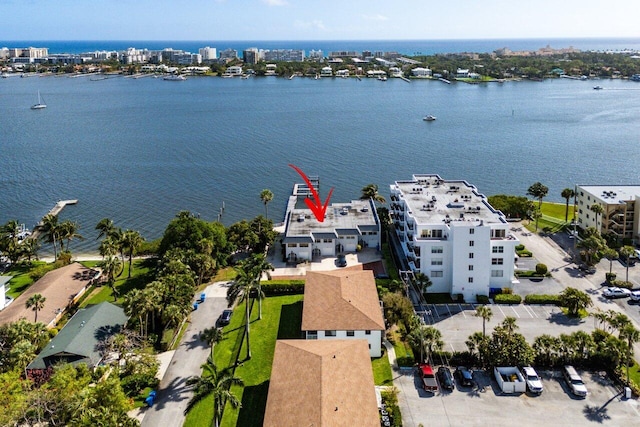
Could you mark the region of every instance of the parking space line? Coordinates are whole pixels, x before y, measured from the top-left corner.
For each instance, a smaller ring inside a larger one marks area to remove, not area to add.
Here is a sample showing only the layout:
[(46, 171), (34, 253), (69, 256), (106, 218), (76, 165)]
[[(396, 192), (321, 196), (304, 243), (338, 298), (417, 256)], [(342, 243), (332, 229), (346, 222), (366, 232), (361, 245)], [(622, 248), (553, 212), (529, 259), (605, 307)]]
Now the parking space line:
[(535, 313), (532, 308), (527, 306), (528, 305), (523, 305), (523, 307), (528, 314), (533, 318), (537, 318), (538, 317)]
[(464, 312), (464, 310), (460, 304), (458, 304), (459, 307), (461, 312), (466, 319), (466, 316)]
[(445, 305), (449, 313), (449, 316), (453, 316), (453, 315), (450, 310), (449, 308), (449, 304), (447, 304)]
[(500, 311), (504, 317), (508, 317), (506, 315), (500, 306), (501, 305), (496, 305), (496, 306)]
[(435, 304), (431, 304), (432, 309), (432, 313), (435, 313), (439, 320), (440, 316), (438, 312), (437, 307), (436, 308)]
[(510, 306), (512, 310), (517, 317), (518, 318), (520, 318), (521, 317), (519, 313), (516, 311), (514, 306), (512, 305)]

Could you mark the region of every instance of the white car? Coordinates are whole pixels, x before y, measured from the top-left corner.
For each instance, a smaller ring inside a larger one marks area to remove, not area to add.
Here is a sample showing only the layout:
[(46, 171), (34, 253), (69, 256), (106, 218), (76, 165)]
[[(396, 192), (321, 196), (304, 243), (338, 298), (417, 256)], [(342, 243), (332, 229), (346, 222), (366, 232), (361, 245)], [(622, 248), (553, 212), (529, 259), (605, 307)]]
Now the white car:
[(640, 302), (640, 291), (632, 291), (630, 295), (630, 299), (635, 302)]
[(616, 287), (609, 287), (603, 291), (603, 296), (606, 298), (627, 298), (631, 296), (631, 292), (629, 289)]
[(523, 370), (523, 375), (525, 379), (527, 386), (530, 392), (537, 394), (542, 393), (543, 389), (543, 385), (541, 380), (535, 370), (531, 367), (525, 367), (521, 370)]

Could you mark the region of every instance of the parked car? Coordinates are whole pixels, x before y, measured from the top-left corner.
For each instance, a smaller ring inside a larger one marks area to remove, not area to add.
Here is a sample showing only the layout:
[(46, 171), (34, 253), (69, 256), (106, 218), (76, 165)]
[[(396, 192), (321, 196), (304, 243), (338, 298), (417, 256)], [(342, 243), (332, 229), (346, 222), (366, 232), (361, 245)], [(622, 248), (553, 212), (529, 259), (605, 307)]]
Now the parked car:
[(586, 397), (587, 391), (586, 387), (583, 381), (573, 366), (569, 365), (565, 365), (563, 369), (563, 375), (566, 382), (571, 392), (575, 395), (579, 397)]
[(344, 254), (338, 254), (337, 257), (336, 263), (338, 267), (345, 267), (347, 266), (347, 262), (346, 257)]
[(229, 325), (233, 311), (230, 309), (225, 309), (219, 317), (218, 320), (218, 325), (221, 326)]
[(630, 297), (631, 301), (638, 302), (640, 302), (640, 291), (632, 291), (630, 295)]
[(473, 374), (471, 370), (463, 366), (459, 366), (455, 369), (454, 375), (459, 385), (463, 386), (468, 387), (473, 385)]
[(434, 393), (438, 391), (438, 384), (431, 365), (425, 364), (420, 364), (417, 369), (417, 372), (421, 380), (422, 387), (426, 391), (432, 392)]
[(542, 393), (543, 389), (542, 381), (541, 380), (537, 373), (532, 367), (529, 366), (522, 369), (528, 390), (533, 393), (538, 394)]
[(629, 289), (616, 287), (608, 287), (610, 288), (606, 288), (603, 292), (603, 296), (606, 298), (626, 298), (630, 297), (632, 292)]
[(437, 375), (438, 380), (442, 389), (450, 390), (454, 390), (454, 380), (451, 372), (448, 367), (442, 366), (438, 368)]

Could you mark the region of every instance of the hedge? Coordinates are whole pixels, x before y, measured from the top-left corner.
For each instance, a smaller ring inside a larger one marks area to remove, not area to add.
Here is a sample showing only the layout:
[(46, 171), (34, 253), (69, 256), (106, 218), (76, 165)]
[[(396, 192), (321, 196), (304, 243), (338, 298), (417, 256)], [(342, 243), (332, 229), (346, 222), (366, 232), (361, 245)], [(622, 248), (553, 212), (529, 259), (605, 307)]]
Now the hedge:
[(287, 295), (304, 294), (304, 280), (272, 280), (270, 281), (262, 282), (261, 285), (262, 290), (266, 296), (274, 296)]
[(499, 294), (494, 297), (494, 303), (499, 304), (520, 304), (522, 300), (521, 296), (514, 294)]
[(478, 304), (489, 304), (489, 297), (485, 295), (476, 295), (476, 299)]
[(551, 304), (559, 306), (561, 305), (560, 300), (560, 295), (540, 294), (531, 294), (526, 296), (524, 300), (525, 304)]

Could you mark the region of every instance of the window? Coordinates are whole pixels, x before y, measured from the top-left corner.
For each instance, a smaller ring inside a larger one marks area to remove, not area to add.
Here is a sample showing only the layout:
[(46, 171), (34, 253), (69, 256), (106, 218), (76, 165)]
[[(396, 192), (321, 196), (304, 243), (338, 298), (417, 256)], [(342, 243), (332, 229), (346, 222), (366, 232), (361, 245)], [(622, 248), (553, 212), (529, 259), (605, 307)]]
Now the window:
[(365, 335), (371, 335), (371, 330), (365, 330)]
[(506, 230), (502, 229), (495, 229), (491, 231), (491, 238), (505, 238), (506, 236)]
[(301, 249), (303, 247), (307, 247), (310, 245), (307, 243), (301, 243), (300, 245)]
[(336, 331), (334, 330), (325, 330), (325, 337), (335, 337), (336, 335)]
[(468, 283), (473, 283), (473, 277), (468, 277)]
[(474, 228), (470, 228), (469, 230), (469, 234), (474, 234), (475, 230)]
[(473, 271), (474, 267), (473, 265), (468, 265), (468, 269), (469, 271)]
[(352, 329), (351, 331), (347, 331), (346, 334), (347, 337), (354, 337), (354, 332)]
[(472, 253), (469, 253), (469, 259), (473, 259), (474, 257), (474, 253), (470, 252)]
[(431, 265), (443, 265), (443, 261), (440, 257), (439, 259), (432, 259), (431, 261)]
[(492, 265), (503, 265), (504, 261), (504, 259), (502, 258), (492, 258)]
[(431, 253), (443, 253), (443, 247), (441, 246), (435, 246), (431, 248)]
[(504, 253), (504, 247), (502, 246), (496, 246), (492, 247), (492, 253)]
[(333, 243), (333, 240), (331, 239), (323, 239), (323, 243)]
[(288, 242), (287, 247), (292, 248), (298, 247), (297, 246), (297, 244), (295, 243), (289, 243)]
[(431, 277), (435, 278), (436, 277), (443, 277), (443, 271), (439, 270), (441, 271), (431, 271), (430, 276)]
[(421, 232), (421, 237), (424, 238), (442, 238), (443, 236), (443, 231), (440, 229), (423, 229)]
[(469, 242), (469, 246), (472, 247), (474, 246), (474, 241), (472, 240), (470, 241)]
[(491, 270), (491, 277), (503, 277), (503, 270)]

